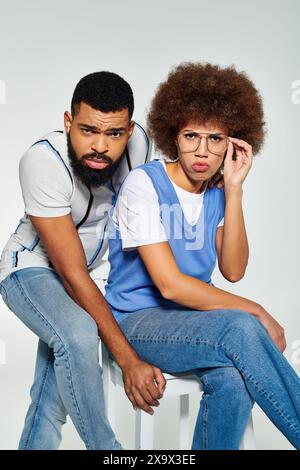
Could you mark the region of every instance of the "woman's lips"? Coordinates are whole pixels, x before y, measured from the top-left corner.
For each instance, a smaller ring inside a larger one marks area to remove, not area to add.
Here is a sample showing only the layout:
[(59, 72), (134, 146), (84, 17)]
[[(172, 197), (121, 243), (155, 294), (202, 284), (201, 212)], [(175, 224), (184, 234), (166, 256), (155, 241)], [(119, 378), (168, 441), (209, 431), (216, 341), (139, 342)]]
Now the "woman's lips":
[(210, 166), (208, 164), (196, 163), (192, 165), (192, 169), (197, 172), (204, 172), (208, 170)]
[(109, 165), (109, 164), (107, 161), (99, 159), (100, 160), (92, 159), (87, 159), (85, 164), (91, 168), (96, 169), (102, 169)]

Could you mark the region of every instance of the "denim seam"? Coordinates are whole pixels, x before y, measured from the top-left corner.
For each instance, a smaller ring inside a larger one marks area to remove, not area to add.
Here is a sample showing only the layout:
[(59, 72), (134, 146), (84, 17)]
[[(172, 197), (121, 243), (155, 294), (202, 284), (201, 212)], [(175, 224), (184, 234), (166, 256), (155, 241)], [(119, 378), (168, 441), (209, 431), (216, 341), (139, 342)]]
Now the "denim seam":
[(7, 292), (3, 284), (0, 284), (0, 291), (4, 301), (9, 308), (10, 308), (8, 301), (8, 297)]
[(207, 401), (205, 397), (202, 397), (204, 407), (203, 414), (203, 427), (202, 434), (203, 446), (203, 450), (207, 450), (208, 446), (208, 405)]
[(202, 375), (200, 378), (200, 380), (202, 380), (205, 385), (205, 387), (209, 390), (210, 394), (214, 394), (215, 392), (213, 387), (211, 383), (209, 383), (209, 382), (206, 375)]
[(204, 406), (203, 413), (203, 423), (202, 434), (203, 448), (205, 451), (208, 447), (208, 414), (209, 410), (208, 405), (208, 401), (206, 397), (206, 390), (213, 394), (214, 392), (213, 386), (211, 385), (207, 379), (206, 375), (204, 375), (199, 379), (203, 381), (205, 387), (204, 388), (204, 393), (202, 396), (203, 408)]
[[(66, 362), (68, 371), (70, 371), (70, 376), (67, 378), (71, 384), (70, 388), (73, 401), (77, 409), (77, 415), (80, 421), (83, 435), (87, 438), (87, 434), (86, 433), (84, 424), (81, 415), (78, 403), (75, 396), (74, 387), (72, 380), (72, 373), (69, 358), (69, 353), (68, 348), (66, 348), (64, 343), (53, 327), (50, 323), (35, 306), (30, 299), (17, 276), (16, 272), (11, 273), (11, 278), (16, 280), (16, 283), (19, 288), (20, 292), (23, 297), (25, 301), (33, 311), (33, 312), (38, 314), (46, 324), (52, 330), (54, 334), (60, 341), (64, 349), (67, 354)], [(89, 444), (86, 444), (87, 448), (90, 448)]]
[(245, 375), (252, 383), (255, 387), (257, 391), (263, 395), (272, 406), (275, 411), (277, 415), (284, 419), (289, 426), (290, 429), (294, 431), (298, 438), (300, 436), (300, 432), (296, 429), (297, 425), (293, 422), (290, 421), (289, 416), (278, 404), (276, 401), (272, 401), (264, 389), (260, 389), (256, 386), (258, 385), (253, 378), (252, 375), (247, 372), (244, 366), (240, 361), (239, 355), (234, 352), (228, 348), (224, 343), (213, 342), (207, 339), (199, 338), (181, 337), (157, 336), (155, 337), (151, 335), (136, 335), (127, 337), (130, 342), (137, 342), (141, 341), (159, 343), (164, 343), (168, 341), (172, 344), (181, 344), (186, 343), (205, 344), (209, 345), (213, 347), (220, 347), (224, 349), (226, 353), (230, 353), (233, 357), (240, 365), (240, 371), (246, 371)]
[(26, 450), (29, 441), (31, 437), (33, 432), (34, 426), (36, 419), (38, 409), (44, 388), (46, 380), (46, 379), (49, 369), (51, 351), (49, 349), (48, 357), (48, 361), (47, 366), (43, 379), (41, 390), (39, 396), (36, 407), (35, 406), (34, 414), (32, 422), (32, 426), (28, 436), (25, 443), (24, 450)]

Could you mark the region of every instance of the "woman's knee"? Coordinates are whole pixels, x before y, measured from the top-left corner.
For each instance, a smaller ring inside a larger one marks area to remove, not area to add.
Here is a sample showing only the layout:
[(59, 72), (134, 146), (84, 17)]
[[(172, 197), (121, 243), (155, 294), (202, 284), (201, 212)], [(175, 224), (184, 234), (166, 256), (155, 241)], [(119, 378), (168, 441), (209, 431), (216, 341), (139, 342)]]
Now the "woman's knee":
[(260, 321), (253, 315), (250, 314), (250, 313), (239, 310), (233, 310), (229, 312), (233, 313), (232, 314), (229, 319), (230, 330), (237, 334), (237, 336), (244, 335), (249, 336), (258, 335), (264, 328)]

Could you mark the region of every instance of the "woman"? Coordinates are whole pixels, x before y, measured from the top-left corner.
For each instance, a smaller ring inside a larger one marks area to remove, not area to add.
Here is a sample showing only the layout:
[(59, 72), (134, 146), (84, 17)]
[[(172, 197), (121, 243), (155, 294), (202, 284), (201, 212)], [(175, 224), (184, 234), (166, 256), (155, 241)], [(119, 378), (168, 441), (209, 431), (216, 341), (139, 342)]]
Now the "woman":
[[(148, 117), (148, 127), (157, 147), (168, 160), (155, 160), (132, 171), (125, 180), (115, 205), (110, 245), (110, 257), (111, 269), (106, 291), (106, 297), (121, 328), (131, 344), (142, 358), (169, 373), (192, 371), (202, 381), (204, 390), (193, 438), (192, 449), (238, 449), (254, 402), (260, 406), (272, 421), (296, 448), (300, 449), (300, 380), (283, 355), (286, 346), (284, 330), (272, 316), (257, 302), (229, 293), (214, 286), (211, 277), (217, 258), (221, 274), (232, 283), (244, 277), (249, 255), (242, 207), (243, 183), (252, 165), (253, 155), (261, 149), (264, 136), (264, 124), (261, 98), (253, 84), (244, 73), (237, 72), (233, 67), (223, 68), (209, 64), (185, 63), (173, 70), (166, 81), (159, 86)], [(224, 187), (209, 184), (223, 172)]]

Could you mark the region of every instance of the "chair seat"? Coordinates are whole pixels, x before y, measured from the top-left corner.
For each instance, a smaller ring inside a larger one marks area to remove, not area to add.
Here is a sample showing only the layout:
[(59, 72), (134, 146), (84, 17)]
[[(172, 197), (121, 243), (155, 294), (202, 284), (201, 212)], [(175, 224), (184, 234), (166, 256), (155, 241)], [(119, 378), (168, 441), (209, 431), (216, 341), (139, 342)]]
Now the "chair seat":
[[(187, 373), (178, 373), (174, 374), (164, 373), (163, 374), (167, 382), (166, 387), (164, 394), (164, 397), (178, 396), (192, 393), (201, 391), (203, 390), (201, 382), (197, 378), (196, 376), (189, 372)], [(111, 371), (111, 376), (115, 385), (122, 387), (125, 385), (123, 383), (122, 372), (116, 361), (111, 358), (111, 355), (109, 358), (109, 367)]]

